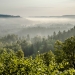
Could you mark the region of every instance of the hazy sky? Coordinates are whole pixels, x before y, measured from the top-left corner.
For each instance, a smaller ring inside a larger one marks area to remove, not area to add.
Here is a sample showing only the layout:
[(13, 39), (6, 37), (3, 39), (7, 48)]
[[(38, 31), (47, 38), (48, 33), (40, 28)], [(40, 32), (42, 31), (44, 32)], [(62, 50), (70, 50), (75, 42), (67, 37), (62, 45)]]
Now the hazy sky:
[(0, 14), (10, 14), (14, 15), (29, 16), (45, 16), (60, 15), (75, 15), (75, 0), (0, 0)]

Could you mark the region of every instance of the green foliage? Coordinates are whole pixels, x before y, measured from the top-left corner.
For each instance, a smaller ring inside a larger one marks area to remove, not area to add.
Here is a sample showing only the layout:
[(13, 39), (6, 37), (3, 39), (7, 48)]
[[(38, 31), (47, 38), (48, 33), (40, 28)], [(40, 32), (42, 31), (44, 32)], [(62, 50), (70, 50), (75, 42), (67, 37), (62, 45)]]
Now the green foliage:
[[(51, 51), (41, 54), (38, 53), (38, 55), (36, 55), (33, 59), (31, 55), (31, 57), (24, 57), (24, 54), (22, 50), (17, 50), (19, 51), (15, 52), (12, 50), (5, 48), (0, 49), (0, 75), (73, 75), (75, 74), (75, 70), (74, 69), (69, 67), (69, 62), (63, 58), (64, 53), (65, 54), (63, 50), (62, 52), (62, 48), (59, 52), (59, 50), (61, 47), (62, 46), (58, 47), (58, 43), (59, 45), (64, 43), (58, 42), (57, 44), (56, 42), (56, 47), (57, 51), (56, 49), (55, 54)], [(57, 60), (59, 59), (60, 61)]]
[(63, 60), (67, 60), (65, 61), (69, 62), (69, 65), (67, 66), (75, 68), (75, 37), (71, 37), (67, 39), (63, 42), (59, 41), (56, 42), (55, 47), (56, 51), (55, 49), (56, 59), (58, 63), (59, 63), (63, 61)]
[(50, 52), (49, 50), (49, 52), (43, 54), (43, 58), (44, 62), (48, 67), (51, 62), (52, 61), (54, 61), (55, 56), (54, 55), (51, 50)]
[(17, 57), (20, 58), (24, 58), (24, 54), (22, 50), (18, 50), (16, 53)]

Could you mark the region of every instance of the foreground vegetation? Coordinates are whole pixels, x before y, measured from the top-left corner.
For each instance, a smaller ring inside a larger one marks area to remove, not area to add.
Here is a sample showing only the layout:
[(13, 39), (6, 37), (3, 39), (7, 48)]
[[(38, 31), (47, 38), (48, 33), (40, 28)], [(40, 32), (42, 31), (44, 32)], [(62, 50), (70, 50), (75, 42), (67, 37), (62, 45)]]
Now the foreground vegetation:
[(40, 54), (38, 50), (38, 52), (36, 56), (34, 57), (30, 56), (28, 57), (24, 57), (24, 54), (22, 50), (19, 50), (14, 52), (14, 50), (9, 49), (5, 48), (1, 48), (0, 51), (0, 75), (74, 75), (75, 73), (75, 69), (74, 71), (75, 67), (75, 37), (73, 37), (66, 39), (64, 42), (58, 41), (55, 43), (55, 47), (54, 52), (51, 51)]

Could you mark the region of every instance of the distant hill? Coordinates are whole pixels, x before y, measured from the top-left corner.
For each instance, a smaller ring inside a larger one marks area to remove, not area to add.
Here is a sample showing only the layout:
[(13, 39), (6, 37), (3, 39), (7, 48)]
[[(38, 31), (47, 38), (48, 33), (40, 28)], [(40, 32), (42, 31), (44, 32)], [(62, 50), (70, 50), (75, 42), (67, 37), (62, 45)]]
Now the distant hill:
[(20, 16), (8, 15), (4, 14), (0, 14), (0, 18), (20, 18)]
[(64, 15), (61, 17), (73, 18), (75, 18), (75, 15)]
[(75, 15), (64, 15), (60, 16), (30, 16), (28, 17), (40, 18), (75, 18)]

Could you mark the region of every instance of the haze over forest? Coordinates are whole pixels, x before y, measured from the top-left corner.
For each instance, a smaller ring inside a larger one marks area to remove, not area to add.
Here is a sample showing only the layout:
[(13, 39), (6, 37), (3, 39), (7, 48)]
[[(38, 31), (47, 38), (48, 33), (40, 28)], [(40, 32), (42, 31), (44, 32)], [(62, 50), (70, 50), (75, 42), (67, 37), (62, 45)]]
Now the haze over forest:
[(39, 35), (42, 36), (46, 36), (46, 38), (49, 34), (51, 36), (53, 33), (54, 32), (58, 33), (59, 31), (63, 32), (65, 30), (66, 31), (75, 26), (75, 19), (74, 15), (68, 15), (64, 17), (63, 16), (59, 17), (61, 16), (50, 16), (52, 17), (44, 16), (38, 16), (34, 17), (36, 16), (32, 17), (34, 16), (30, 17), (19, 17), (15, 16), (17, 17), (13, 16), (14, 17), (10, 16), (11, 17), (7, 16), (9, 17), (4, 16), (6, 17), (3, 16), (3, 19), (1, 16), (0, 21), (0, 36), (4, 36), (8, 34), (14, 34), (18, 35), (22, 37), (28, 35), (28, 34), (32, 37)]
[(0, 75), (75, 75), (75, 0), (12, 0), (0, 0)]

